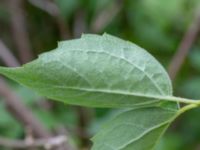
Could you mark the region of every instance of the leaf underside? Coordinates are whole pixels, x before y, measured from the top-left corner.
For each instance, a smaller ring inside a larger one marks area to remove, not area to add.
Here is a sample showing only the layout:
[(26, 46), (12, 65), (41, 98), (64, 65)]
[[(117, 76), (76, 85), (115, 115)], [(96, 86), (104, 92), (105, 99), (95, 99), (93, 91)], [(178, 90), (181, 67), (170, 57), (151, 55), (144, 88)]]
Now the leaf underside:
[(58, 43), (58, 48), (53, 51), (45, 53), (39, 56), (39, 58), (19, 68), (0, 68), (0, 73), (36, 91), (42, 95), (52, 99), (58, 100), (70, 104), (97, 107), (136, 107), (160, 105), (164, 99), (157, 98), (157, 96), (172, 96), (172, 88), (171, 83), (167, 74), (161, 65), (149, 54), (143, 49), (134, 44), (106, 34), (102, 36), (86, 34), (82, 36), (82, 38)]

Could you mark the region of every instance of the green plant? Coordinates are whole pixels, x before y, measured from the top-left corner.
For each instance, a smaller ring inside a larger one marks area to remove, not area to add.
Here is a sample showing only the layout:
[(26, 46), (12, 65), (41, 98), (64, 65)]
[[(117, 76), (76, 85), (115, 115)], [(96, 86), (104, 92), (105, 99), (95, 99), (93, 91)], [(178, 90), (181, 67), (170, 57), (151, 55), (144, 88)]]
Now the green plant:
[[(160, 64), (149, 54), (143, 49), (127, 41), (105, 34), (103, 36), (87, 34), (78, 39), (63, 42), (59, 42), (58, 47), (54, 50), (40, 55), (39, 58), (21, 67), (13, 68), (0, 67), (0, 73), (36, 91), (43, 96), (70, 104), (93, 107), (122, 108), (126, 109), (125, 111), (106, 124), (96, 136), (92, 140), (94, 143), (92, 150), (149, 150), (153, 149), (167, 128), (178, 116), (186, 111), (199, 106), (200, 101), (192, 100), (172, 96), (172, 87), (171, 82), (166, 72)], [(184, 103), (188, 105), (181, 108), (179, 107), (179, 103)]]

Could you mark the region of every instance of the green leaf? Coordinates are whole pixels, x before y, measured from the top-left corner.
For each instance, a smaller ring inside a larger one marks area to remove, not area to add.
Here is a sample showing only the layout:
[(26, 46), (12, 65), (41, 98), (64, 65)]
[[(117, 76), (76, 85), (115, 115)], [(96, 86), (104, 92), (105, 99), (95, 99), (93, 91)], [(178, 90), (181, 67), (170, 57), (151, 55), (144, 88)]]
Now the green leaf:
[[(106, 34), (102, 36), (86, 34), (82, 36), (82, 38), (58, 43), (58, 48), (53, 51), (45, 53), (39, 56), (39, 58), (21, 67), (15, 68), (8, 68), (0, 67), (0, 73), (28, 87), (49, 98), (61, 101), (69, 104), (98, 107), (137, 107), (157, 105), (163, 105), (162, 101), (167, 101), (172, 94), (172, 88), (170, 80), (167, 74), (161, 65), (149, 54), (143, 49), (134, 44)], [(172, 104), (176, 107), (176, 103)]]
[(138, 109), (130, 110), (121, 114), (106, 124), (101, 130), (92, 140), (94, 143), (94, 147), (93, 145), (92, 150), (153, 150), (157, 143), (160, 138), (169, 125), (173, 120), (176, 116), (176, 111), (169, 110), (167, 109), (155, 107), (150, 107), (152, 108), (142, 108)]

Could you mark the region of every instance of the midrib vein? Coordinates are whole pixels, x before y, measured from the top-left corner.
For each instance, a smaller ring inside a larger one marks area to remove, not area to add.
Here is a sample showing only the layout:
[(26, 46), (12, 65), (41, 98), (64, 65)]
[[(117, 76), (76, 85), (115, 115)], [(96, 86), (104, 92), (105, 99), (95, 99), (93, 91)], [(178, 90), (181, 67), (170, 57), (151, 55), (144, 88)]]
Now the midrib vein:
[[(58, 85), (51, 85), (45, 84), (46, 87), (44, 88), (52, 88), (49, 86), (53, 86), (55, 88), (59, 88), (72, 90), (76, 90), (86, 92), (92, 92), (96, 93), (95, 92), (99, 93), (112, 94), (120, 95), (129, 96), (140, 97), (144, 97), (150, 99), (155, 99), (160, 100), (165, 99), (163, 100), (167, 99), (167, 100), (173, 97), (169, 96), (171, 95), (166, 96), (168, 95), (165, 96), (153, 95), (146, 94), (146, 95), (140, 93), (130, 92), (132, 93), (120, 90), (116, 90), (100, 89), (85, 88), (79, 87), (64, 86)], [(41, 83), (40, 84), (41, 86)]]

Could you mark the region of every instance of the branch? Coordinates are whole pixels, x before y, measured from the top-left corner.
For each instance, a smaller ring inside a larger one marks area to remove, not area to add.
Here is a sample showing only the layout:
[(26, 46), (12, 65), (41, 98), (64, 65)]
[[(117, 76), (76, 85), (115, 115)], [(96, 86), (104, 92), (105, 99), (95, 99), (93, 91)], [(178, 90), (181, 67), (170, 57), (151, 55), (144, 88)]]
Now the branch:
[(113, 19), (114, 18), (116, 17), (118, 13), (122, 10), (123, 6), (123, 0), (116, 0), (114, 3), (103, 11), (100, 12), (95, 18), (96, 18), (92, 24), (91, 26), (91, 30), (96, 33), (99, 32), (107, 26)]
[(80, 142), (82, 148), (90, 146), (91, 142), (90, 144), (89, 138), (88, 140), (89, 135), (86, 129), (91, 121), (92, 114), (91, 109), (84, 108), (79, 106), (77, 106), (76, 109), (78, 116), (78, 133), (80, 136), (81, 144)]
[[(81, 148), (85, 149), (85, 148), (90, 146), (89, 135), (87, 131), (87, 128), (90, 122), (91, 118), (89, 111), (91, 109), (80, 107), (82, 106), (77, 106), (73, 107), (75, 108), (78, 118), (78, 126), (77, 131), (72, 131), (77, 133), (80, 139), (80, 144)], [(85, 13), (85, 11), (81, 9), (79, 9), (75, 15), (74, 20), (73, 33), (73, 37), (80, 37), (81, 34), (86, 31)]]
[[(57, 125), (56, 129), (55, 127), (55, 131), (58, 135), (62, 134), (63, 136), (63, 134), (67, 137), (69, 137), (69, 133), (67, 129), (66, 131), (66, 127), (65, 127), (61, 124), (59, 125)], [(64, 146), (59, 149), (60, 150), (77, 150), (77, 147), (76, 146), (69, 143), (70, 142), (66, 142), (62, 145)]]
[(0, 39), (0, 57), (7, 66), (16, 67), (20, 65), (20, 64), (16, 58), (14, 56), (4, 44)]
[(73, 37), (77, 38), (81, 36), (82, 33), (86, 31), (86, 18), (85, 11), (81, 9), (79, 9), (76, 13), (74, 19), (73, 33)]
[(65, 20), (62, 17), (60, 13), (60, 11), (57, 5), (53, 2), (49, 0), (28, 0), (30, 4), (31, 4), (47, 13), (51, 16), (54, 17), (58, 26), (60, 33), (62, 39), (67, 39), (71, 37), (71, 32), (70, 34), (69, 28), (67, 24), (65, 24)]
[[(4, 97), (6, 99), (3, 99), (10, 113), (25, 126), (28, 127), (30, 127), (35, 135), (39, 137), (50, 137), (50, 134), (35, 117), (32, 113), (21, 101), (17, 94), (16, 94), (9, 88), (4, 80), (0, 76), (0, 95)], [(0, 45), (0, 56), (6, 65), (11, 67), (15, 66), (15, 67), (19, 65), (19, 63), (16, 59), (12, 54), (8, 48), (1, 42)]]
[(67, 141), (67, 137), (65, 136), (58, 136), (56, 137), (49, 138), (43, 139), (38, 139), (31, 141), (25, 140), (21, 141), (23, 140), (12, 140), (2, 137), (0, 137), (0, 146), (7, 148), (18, 149), (22, 149), (39, 148), (43, 148), (48, 149), (48, 150), (62, 145)]
[(183, 38), (177, 50), (177, 51), (173, 57), (171, 63), (170, 63), (168, 71), (171, 78), (173, 81), (176, 77), (176, 76), (181, 68), (182, 64), (183, 66), (184, 61), (188, 54), (190, 49), (195, 41), (197, 37), (200, 27), (200, 14), (198, 14), (198, 15), (191, 24), (183, 37)]
[(23, 104), (18, 96), (10, 89), (2, 78), (0, 78), (0, 95), (4, 97), (3, 101), (4, 100), (7, 107), (10, 113), (25, 126), (28, 127), (30, 127), (35, 135), (35, 136), (40, 137), (49, 137), (51, 136), (48, 132), (43, 126), (35, 117), (29, 109)]
[(11, 27), (15, 44), (19, 53), (19, 56), (22, 63), (25, 63), (29, 61), (33, 58), (33, 54), (31, 50), (30, 42), (28, 32), (27, 33), (26, 21), (25, 14), (23, 6), (23, 0), (8, 0), (9, 12), (10, 10), (11, 18)]

